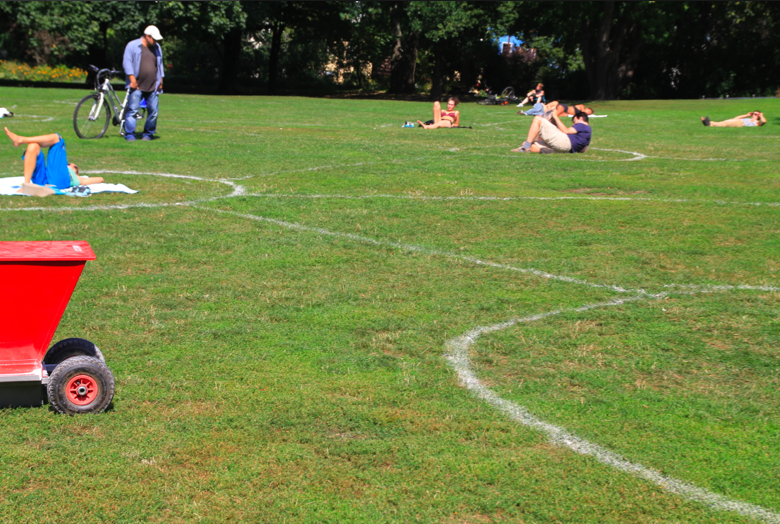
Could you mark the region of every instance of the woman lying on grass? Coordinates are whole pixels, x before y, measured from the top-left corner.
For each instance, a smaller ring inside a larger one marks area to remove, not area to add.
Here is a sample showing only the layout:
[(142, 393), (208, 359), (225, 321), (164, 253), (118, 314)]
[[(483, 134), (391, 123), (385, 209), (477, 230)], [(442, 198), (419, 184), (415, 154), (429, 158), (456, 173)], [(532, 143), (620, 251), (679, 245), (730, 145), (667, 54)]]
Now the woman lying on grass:
[(592, 115), (594, 110), (581, 104), (571, 105), (564, 104), (557, 101), (553, 101), (545, 105), (538, 103), (533, 106), (533, 108), (527, 111), (519, 111), (518, 114), (529, 116), (543, 116), (549, 120), (553, 114), (557, 116), (562, 116), (564, 115), (573, 116), (579, 112), (584, 113), (587, 115)]
[[(105, 180), (101, 177), (79, 177), (79, 167), (67, 161), (64, 139), (58, 134), (51, 134), (33, 137), (26, 137), (18, 135), (4, 127), (7, 136), (15, 147), (27, 145), (22, 157), (23, 165), (24, 185), (18, 192), (40, 196), (46, 196), (40, 191), (35, 192), (35, 187), (30, 185), (40, 186), (40, 190), (44, 190), (46, 185), (52, 185), (59, 189), (66, 189), (70, 187), (100, 183)], [(45, 160), (42, 148), (49, 147), (47, 158)], [(52, 194), (50, 189), (45, 194)]]
[(716, 122), (710, 120), (709, 116), (701, 117), (701, 121), (705, 126), (720, 127), (755, 127), (762, 126), (767, 122), (762, 112), (758, 111), (754, 111), (743, 115), (738, 116), (728, 120)]
[(420, 126), (426, 129), (446, 128), (457, 127), (459, 124), (459, 112), (454, 109), (459, 103), (459, 99), (456, 97), (449, 97), (447, 104), (447, 110), (445, 111), (441, 109), (440, 102), (436, 101), (433, 106), (433, 119), (432, 123), (424, 123), (419, 120), (417, 121)]

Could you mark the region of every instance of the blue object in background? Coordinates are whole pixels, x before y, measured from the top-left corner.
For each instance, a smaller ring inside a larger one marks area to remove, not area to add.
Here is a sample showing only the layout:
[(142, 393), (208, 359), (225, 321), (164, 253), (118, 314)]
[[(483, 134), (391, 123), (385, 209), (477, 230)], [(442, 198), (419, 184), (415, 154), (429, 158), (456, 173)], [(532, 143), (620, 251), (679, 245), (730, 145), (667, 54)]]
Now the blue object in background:
[(510, 43), (512, 46), (512, 50), (519, 47), (525, 42), (513, 36), (502, 36), (497, 39), (499, 51), (499, 54), (503, 54), (504, 46), (505, 44)]

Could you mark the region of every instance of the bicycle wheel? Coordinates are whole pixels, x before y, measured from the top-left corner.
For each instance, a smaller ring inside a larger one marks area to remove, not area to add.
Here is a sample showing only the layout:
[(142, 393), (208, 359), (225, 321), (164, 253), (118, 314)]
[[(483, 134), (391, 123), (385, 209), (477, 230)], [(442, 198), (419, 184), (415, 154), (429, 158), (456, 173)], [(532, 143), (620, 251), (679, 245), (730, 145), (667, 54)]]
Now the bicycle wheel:
[(504, 89), (501, 94), (501, 98), (507, 98), (514, 97), (514, 91), (513, 87), (509, 86)]
[(103, 136), (108, 127), (110, 118), (110, 111), (108, 103), (104, 100), (101, 108), (99, 105), (99, 96), (96, 94), (92, 94), (85, 97), (77, 104), (73, 118), (74, 129), (78, 137), (85, 139), (99, 138)]

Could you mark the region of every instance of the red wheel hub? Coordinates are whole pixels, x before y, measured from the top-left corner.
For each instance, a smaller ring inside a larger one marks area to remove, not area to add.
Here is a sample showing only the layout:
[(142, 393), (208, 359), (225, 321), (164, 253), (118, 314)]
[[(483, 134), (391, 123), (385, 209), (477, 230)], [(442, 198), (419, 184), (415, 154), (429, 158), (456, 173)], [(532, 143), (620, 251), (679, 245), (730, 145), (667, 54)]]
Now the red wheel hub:
[(68, 400), (74, 404), (82, 406), (89, 404), (97, 398), (99, 392), (99, 388), (95, 380), (91, 377), (87, 375), (77, 375), (69, 380), (66, 387), (66, 392)]

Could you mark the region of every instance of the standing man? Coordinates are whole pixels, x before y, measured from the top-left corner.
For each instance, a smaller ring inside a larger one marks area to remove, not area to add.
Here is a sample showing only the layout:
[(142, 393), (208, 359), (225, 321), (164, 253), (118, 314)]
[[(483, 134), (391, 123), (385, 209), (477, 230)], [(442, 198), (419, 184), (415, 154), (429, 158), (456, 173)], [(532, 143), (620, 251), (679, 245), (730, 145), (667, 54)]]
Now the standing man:
[(141, 38), (129, 42), (125, 49), (123, 60), (123, 66), (126, 78), (126, 89), (131, 89), (124, 126), (125, 136), (126, 141), (136, 141), (135, 133), (137, 117), (142, 98), (146, 100), (147, 106), (147, 113), (142, 140), (148, 141), (152, 139), (155, 132), (158, 114), (158, 93), (162, 91), (164, 73), (161, 47), (156, 43), (163, 38), (156, 26), (150, 25), (145, 29), (144, 34)]

